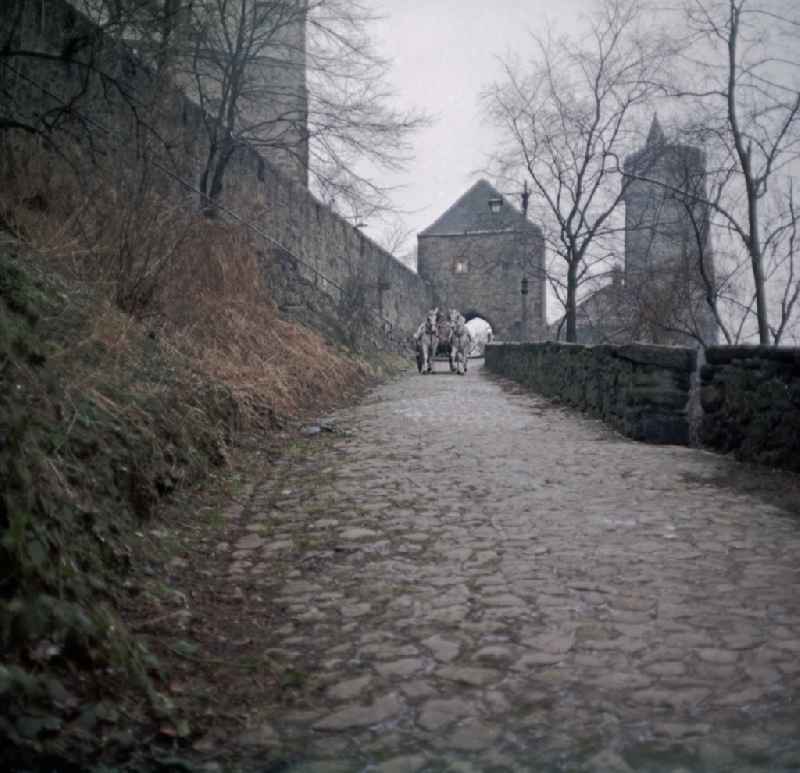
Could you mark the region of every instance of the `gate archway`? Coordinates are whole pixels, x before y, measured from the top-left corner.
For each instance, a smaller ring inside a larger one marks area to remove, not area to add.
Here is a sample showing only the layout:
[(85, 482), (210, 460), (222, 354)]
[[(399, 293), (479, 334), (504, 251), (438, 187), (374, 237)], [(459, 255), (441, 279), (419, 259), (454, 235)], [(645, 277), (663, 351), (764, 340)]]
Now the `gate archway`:
[(492, 341), (494, 336), (494, 325), (488, 317), (475, 309), (471, 309), (463, 314), (469, 329), (473, 336), (474, 344), (472, 352), (474, 356), (482, 356), (486, 343)]
[(467, 323), (471, 321), (471, 320), (478, 319), (484, 320), (491, 328), (493, 332), (496, 330), (496, 326), (493, 320), (491, 319), (485, 314), (475, 309), (471, 309), (462, 313)]

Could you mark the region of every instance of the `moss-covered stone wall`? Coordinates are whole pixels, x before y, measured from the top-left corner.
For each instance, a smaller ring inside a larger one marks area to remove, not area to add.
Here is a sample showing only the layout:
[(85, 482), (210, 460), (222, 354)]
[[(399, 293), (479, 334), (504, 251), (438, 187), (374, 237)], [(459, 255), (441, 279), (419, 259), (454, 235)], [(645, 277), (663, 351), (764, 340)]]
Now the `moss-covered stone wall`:
[(590, 346), (548, 342), (531, 344), (493, 344), (486, 347), (486, 365), (491, 371), (529, 386), (535, 391), (598, 417), (632, 438), (652, 443), (689, 444), (689, 421), (687, 407), (689, 402), (691, 377), (696, 365), (696, 352), (690, 348), (643, 345), (609, 346)]
[(701, 402), (703, 410), (700, 438), (703, 444), (723, 452), (733, 452), (739, 459), (800, 471), (800, 348), (749, 346), (710, 347), (706, 354), (706, 363), (701, 369)]

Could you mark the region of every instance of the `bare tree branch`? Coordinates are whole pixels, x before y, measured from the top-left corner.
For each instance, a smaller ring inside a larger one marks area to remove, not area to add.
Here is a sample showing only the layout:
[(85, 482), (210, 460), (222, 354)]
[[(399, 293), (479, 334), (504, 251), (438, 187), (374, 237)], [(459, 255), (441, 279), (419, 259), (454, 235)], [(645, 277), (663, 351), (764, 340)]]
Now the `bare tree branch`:
[(546, 242), (563, 262), (567, 341), (576, 340), (576, 310), (581, 282), (590, 280), (594, 252), (609, 253), (602, 242), (620, 228), (613, 223), (619, 217), (627, 183), (619, 168), (618, 158), (631, 141), (631, 120), (657, 93), (661, 69), (669, 53), (659, 35), (642, 35), (641, 26), (644, 5), (638, 0), (603, 0), (591, 22), (591, 31), (585, 43), (566, 38), (534, 37), (537, 54), (528, 69), (506, 62), (504, 80), (485, 89), (483, 99), (489, 116), (505, 135), (506, 145), (495, 159), (495, 165), (508, 177), (524, 172), (533, 184), (534, 208), (544, 228)]
[(371, 168), (400, 169), (410, 156), (408, 137), (428, 120), (418, 112), (394, 110), (389, 104), (392, 96), (385, 86), (387, 63), (374, 52), (367, 30), (372, 16), (361, 3), (342, 0), (216, 0), (197, 9), (193, 17), (192, 50), (184, 56), (193, 90), (205, 111), (209, 148), (201, 184), (211, 213), (221, 193), (227, 168), (237, 149), (245, 145), (261, 150), (296, 177), (311, 174), (314, 186), (324, 201), (365, 213), (388, 208), (387, 191), (361, 170)]

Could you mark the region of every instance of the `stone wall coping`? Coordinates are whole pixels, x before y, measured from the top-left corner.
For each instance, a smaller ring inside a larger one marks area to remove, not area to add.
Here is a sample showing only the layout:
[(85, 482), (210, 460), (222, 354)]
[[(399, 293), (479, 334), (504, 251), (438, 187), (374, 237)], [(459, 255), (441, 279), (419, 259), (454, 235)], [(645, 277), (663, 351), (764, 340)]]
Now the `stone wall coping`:
[(545, 348), (571, 354), (578, 354), (585, 351), (626, 360), (638, 364), (658, 367), (686, 372), (691, 372), (695, 369), (697, 356), (696, 350), (685, 347), (652, 345), (648, 344), (633, 344), (618, 346), (607, 344), (592, 346), (574, 343), (546, 341), (531, 343), (509, 342), (493, 342), (488, 346), (506, 346), (518, 348), (523, 351), (535, 351)]
[(651, 365), (679, 371), (692, 372), (696, 366), (697, 354), (696, 350), (686, 347), (653, 345), (647, 344), (631, 344), (613, 348), (614, 356), (640, 364)]
[[(305, 199), (306, 205), (318, 207), (324, 216), (345, 229), (351, 238), (360, 239), (376, 254), (387, 261), (387, 265), (404, 273), (417, 280), (424, 281), (415, 270), (404, 263), (369, 236), (323, 202), (307, 187), (290, 178), (269, 159), (259, 153), (258, 149), (246, 142), (242, 144), (244, 152), (250, 156), (249, 161), (255, 165), (261, 164), (278, 185), (292, 192), (290, 196)], [(187, 95), (180, 91), (180, 97), (197, 110), (202, 109)], [(288, 247), (282, 247), (288, 254), (295, 258), (305, 262), (304, 258), (298, 258)]]
[(736, 360), (746, 360), (759, 359), (791, 364), (795, 363), (800, 365), (800, 347), (793, 347), (754, 345), (735, 345), (733, 346), (719, 346), (709, 347), (706, 351), (706, 360), (709, 364), (718, 365), (730, 364)]
[(652, 443), (688, 445), (690, 437), (688, 406), (690, 394), (690, 373), (695, 364), (696, 352), (687, 348), (636, 344), (623, 346), (606, 344), (597, 346), (549, 341), (534, 343), (494, 342), (485, 348), (486, 365), (491, 370), (521, 382), (537, 391), (602, 419), (633, 439)]

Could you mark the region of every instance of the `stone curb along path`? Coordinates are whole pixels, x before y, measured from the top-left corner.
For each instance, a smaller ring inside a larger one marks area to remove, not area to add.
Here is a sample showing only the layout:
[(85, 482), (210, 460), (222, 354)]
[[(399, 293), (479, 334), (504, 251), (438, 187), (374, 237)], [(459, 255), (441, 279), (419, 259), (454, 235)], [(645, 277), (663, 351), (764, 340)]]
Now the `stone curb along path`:
[(232, 546), (227, 584), (256, 584), (270, 600), (279, 621), (263, 643), (264, 654), (281, 669), (301, 675), (293, 702), (264, 695), (263, 722), (247, 730), (240, 742), (291, 771), (403, 773), (417, 771), (800, 771), (800, 520), (774, 504), (714, 484), (722, 476), (753, 474), (747, 468), (700, 450), (638, 445), (597, 424), (473, 369), (466, 378), (410, 376), (375, 390), (366, 401), (333, 417), (338, 430), (310, 438), (308, 455), (288, 455), (256, 489), (241, 518), (242, 534)]

